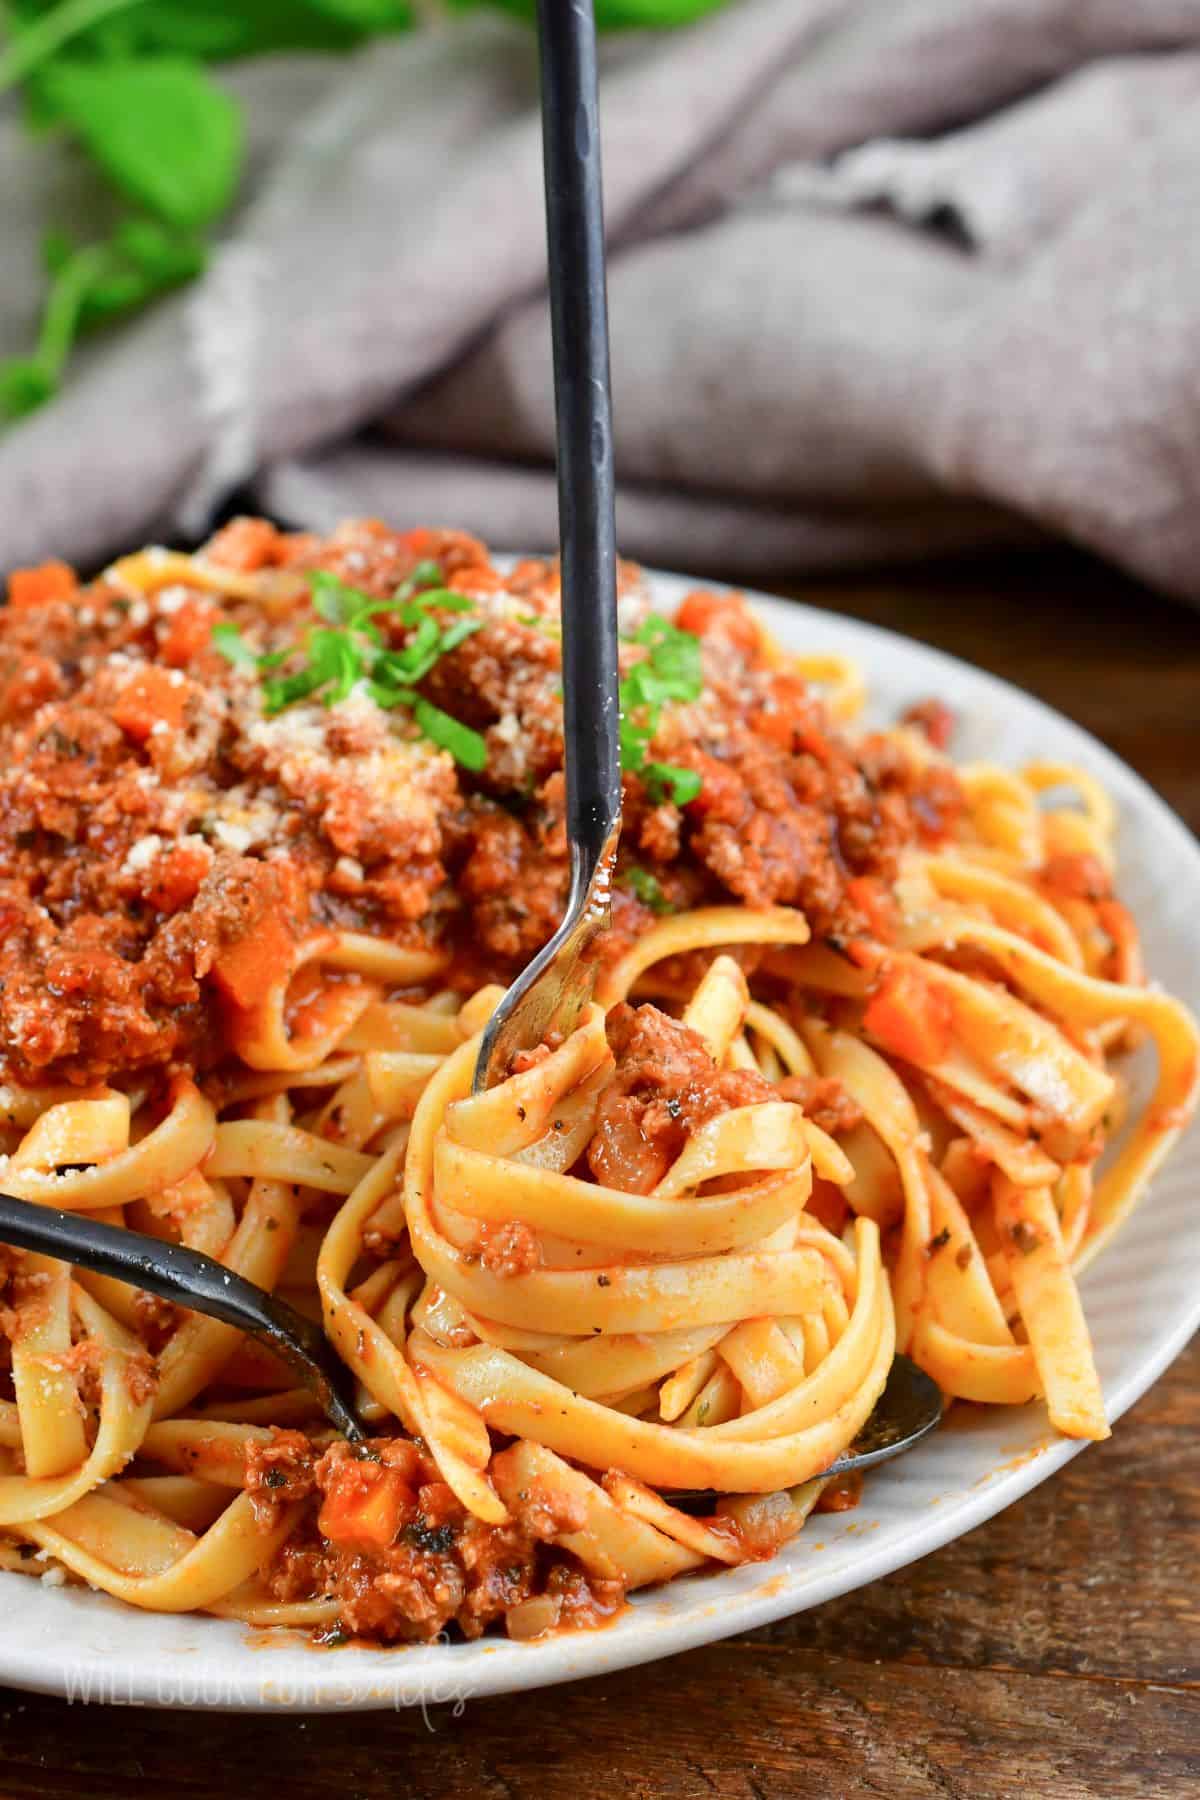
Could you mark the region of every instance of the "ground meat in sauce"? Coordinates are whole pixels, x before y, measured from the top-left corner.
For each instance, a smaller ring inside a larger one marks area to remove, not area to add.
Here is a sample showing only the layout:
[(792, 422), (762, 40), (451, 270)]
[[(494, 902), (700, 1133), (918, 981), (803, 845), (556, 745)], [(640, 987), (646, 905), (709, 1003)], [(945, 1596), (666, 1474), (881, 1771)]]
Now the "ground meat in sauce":
[[(296, 937), (324, 924), (450, 947), (456, 988), (510, 978), (558, 924), (567, 885), (556, 569), (531, 561), (501, 578), (476, 540), (458, 532), (393, 532), (372, 522), (346, 524), (325, 540), (242, 519), (224, 528), (203, 553), (208, 563), (269, 585), (263, 606), (175, 583), (144, 596), (112, 572), (85, 588), (61, 564), (15, 578), (0, 617), (0, 1074), (21, 1082), (92, 1082), (135, 1072), (208, 1067), (221, 1056), (227, 1004), (213, 968), (267, 916)], [(963, 798), (944, 764), (921, 768), (886, 736), (845, 745), (802, 680), (768, 665), (753, 618), (732, 598), (696, 595), (680, 614), (702, 637), (705, 689), (696, 703), (664, 711), (653, 752), (702, 776), (701, 792), (681, 809), (628, 773), (614, 924), (601, 954), (616, 957), (655, 916), (632, 892), (627, 872), (636, 865), (657, 884), (657, 911), (727, 900), (803, 907), (817, 934), (887, 936), (897, 855), (909, 843), (936, 843), (956, 826)], [(213, 649), (213, 622), (236, 624), (258, 650), (293, 645), (313, 619), (306, 573), (320, 567), (380, 599), (428, 561), (477, 608), (483, 627), (442, 658), (422, 685), (429, 698), (486, 736), (488, 768), (472, 776), (427, 743), (404, 708), (385, 714), (358, 696), (328, 710), (311, 701), (264, 719), (259, 682)], [(637, 574), (623, 568), (622, 588), (637, 605)]]
[(665, 1174), (697, 1127), (725, 1111), (771, 1099), (796, 1101), (816, 1124), (831, 1134), (848, 1131), (861, 1122), (862, 1112), (836, 1079), (806, 1075), (789, 1077), (774, 1085), (755, 1070), (718, 1070), (699, 1034), (653, 1006), (621, 1004), (610, 1012), (606, 1028), (616, 1062), (613, 1078), (601, 1097), (595, 1130), (586, 1154), (590, 1171), (598, 1181), (626, 1192), (648, 1193)]
[(837, 1078), (812, 1075), (798, 1075), (784, 1078), (774, 1089), (774, 1097), (791, 1100), (800, 1104), (807, 1118), (832, 1137), (854, 1129), (863, 1119), (862, 1111)]
[(1038, 884), (1048, 896), (1058, 900), (1081, 900), (1097, 903), (1112, 897), (1112, 876), (1097, 856), (1088, 852), (1071, 852), (1052, 856), (1037, 873)]
[(863, 1476), (861, 1470), (853, 1470), (826, 1483), (815, 1503), (814, 1511), (818, 1513), (838, 1513), (853, 1510), (860, 1504), (863, 1486)]
[(265, 1440), (249, 1440), (245, 1455), (245, 1488), (251, 1499), (256, 1519), (267, 1528), (275, 1523), (279, 1506), (308, 1498), (315, 1490), (315, 1472), (316, 1460), (311, 1442), (302, 1432), (278, 1428)]
[(537, 1236), (523, 1220), (512, 1220), (499, 1225), (487, 1224), (481, 1227), (479, 1235), (480, 1260), (489, 1273), (505, 1279), (530, 1273), (540, 1265), (541, 1257)]
[(151, 1352), (157, 1356), (181, 1321), (180, 1309), (171, 1303), (145, 1290), (133, 1290), (132, 1306), (139, 1334)]
[[(452, 1625), (472, 1639), (522, 1601), (543, 1592), (558, 1599), (562, 1624), (595, 1624), (614, 1611), (624, 1597), (619, 1583), (596, 1580), (550, 1543), (554, 1537), (580, 1529), (585, 1519), (578, 1502), (536, 1484), (519, 1495), (513, 1519), (502, 1525), (485, 1525), (467, 1513), (420, 1446), (404, 1438), (377, 1439), (356, 1447), (339, 1440), (320, 1453), (301, 1433), (280, 1431), (248, 1448), (246, 1484), (264, 1526), (275, 1523), (281, 1504), (309, 1502), (303, 1518), (264, 1574), (270, 1591), (279, 1601), (334, 1599), (343, 1635), (386, 1641), (429, 1641)], [(372, 1517), (371, 1501), (382, 1494), (389, 1504), (387, 1541), (371, 1543), (355, 1535), (355, 1520)]]
[(942, 700), (931, 697), (912, 704), (901, 715), (901, 722), (919, 729), (934, 748), (944, 752), (949, 746), (956, 726), (955, 714)]
[(598, 1181), (626, 1192), (649, 1193), (680, 1153), (688, 1137), (708, 1119), (730, 1109), (775, 1096), (775, 1090), (757, 1071), (718, 1071), (700, 1035), (650, 1004), (635, 1008), (622, 1004), (608, 1014), (608, 1037), (617, 1062), (613, 1078), (601, 1097), (594, 1134), (587, 1150), (588, 1165)]

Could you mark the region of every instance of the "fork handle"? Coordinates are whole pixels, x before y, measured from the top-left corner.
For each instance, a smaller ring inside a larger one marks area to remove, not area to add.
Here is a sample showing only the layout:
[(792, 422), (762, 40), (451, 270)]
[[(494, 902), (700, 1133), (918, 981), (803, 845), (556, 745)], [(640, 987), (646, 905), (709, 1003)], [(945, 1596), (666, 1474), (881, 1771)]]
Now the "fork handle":
[(562, 562), (562, 637), (567, 829), (579, 873), (596, 868), (619, 814), (621, 795), (613, 455), (595, 24), (592, 0), (538, 0), (550, 302), (557, 425), (559, 518)]

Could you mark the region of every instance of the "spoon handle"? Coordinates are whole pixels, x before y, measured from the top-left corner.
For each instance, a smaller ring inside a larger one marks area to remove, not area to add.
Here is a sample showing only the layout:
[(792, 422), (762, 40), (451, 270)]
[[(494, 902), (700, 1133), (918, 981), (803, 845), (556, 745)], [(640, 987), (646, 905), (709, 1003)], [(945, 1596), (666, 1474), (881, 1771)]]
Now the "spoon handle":
[(143, 1289), (163, 1299), (214, 1318), (248, 1333), (284, 1358), (316, 1396), (335, 1426), (353, 1441), (363, 1436), (348, 1396), (351, 1379), (318, 1327), (273, 1295), (203, 1253), (83, 1215), (0, 1195), (0, 1243), (47, 1255)]
[(559, 515), (562, 562), (562, 635), (567, 828), (576, 879), (588, 879), (607, 845), (621, 802), (613, 451), (597, 80), (596, 35), (592, 0), (539, 0), (539, 14), (550, 305), (557, 422)]

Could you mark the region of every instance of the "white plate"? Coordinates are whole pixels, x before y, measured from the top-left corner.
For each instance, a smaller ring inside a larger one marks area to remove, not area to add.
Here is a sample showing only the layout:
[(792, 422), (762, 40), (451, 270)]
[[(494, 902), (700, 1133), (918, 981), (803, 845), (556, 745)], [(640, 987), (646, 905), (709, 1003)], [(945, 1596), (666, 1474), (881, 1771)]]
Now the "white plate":
[[(272, 1635), (204, 1617), (141, 1614), (98, 1594), (47, 1586), (22, 1576), (0, 1574), (0, 1681), (82, 1699), (193, 1707), (329, 1710), (451, 1703), (603, 1673), (679, 1652), (822, 1603), (908, 1564), (979, 1524), (1061, 1468), (1082, 1446), (1055, 1438), (1040, 1407), (972, 1412), (904, 1458), (870, 1475), (861, 1507), (848, 1515), (820, 1515), (774, 1562), (681, 1580), (641, 1597), (610, 1628), (526, 1644), (497, 1639), (409, 1648), (314, 1650), (296, 1633)], [(1148, 786), (1090, 736), (1023, 692), (951, 658), (888, 632), (791, 603), (762, 600), (762, 611), (780, 640), (790, 648), (845, 653), (860, 659), (869, 678), (873, 713), (882, 720), (930, 693), (949, 701), (960, 717), (954, 755), (1015, 765), (1035, 757), (1076, 763), (1100, 777), (1119, 809), (1120, 892), (1140, 923), (1151, 975), (1200, 1011), (1200, 846)], [(1143, 1394), (1200, 1325), (1200, 1218), (1193, 1201), (1200, 1180), (1200, 1135), (1181, 1143), (1130, 1227), (1081, 1283), (1111, 1417), (1115, 1420)], [(656, 575), (656, 603), (666, 611), (695, 583)]]

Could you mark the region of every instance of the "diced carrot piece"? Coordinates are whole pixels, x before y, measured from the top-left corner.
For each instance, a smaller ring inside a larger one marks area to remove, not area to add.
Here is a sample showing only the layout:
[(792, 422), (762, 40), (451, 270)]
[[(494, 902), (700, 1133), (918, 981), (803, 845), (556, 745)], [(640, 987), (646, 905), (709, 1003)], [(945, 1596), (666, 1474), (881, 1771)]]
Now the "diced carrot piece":
[(187, 690), (180, 676), (173, 680), (170, 672), (153, 664), (139, 670), (127, 684), (113, 705), (112, 716), (116, 724), (130, 737), (143, 743), (160, 723), (175, 732), (182, 727)]
[(57, 600), (68, 599), (79, 590), (75, 570), (61, 561), (49, 561), (37, 567), (16, 570), (10, 575), (8, 585), (8, 602), (15, 608), (32, 608)]
[(251, 573), (280, 562), (285, 541), (275, 526), (263, 519), (240, 515), (221, 528), (209, 542), (204, 553), (207, 562), (240, 572)]
[(220, 615), (219, 608), (210, 600), (197, 598), (185, 601), (171, 618), (170, 626), (160, 648), (160, 655), (163, 662), (175, 667), (184, 667), (209, 646), (213, 624)]
[(949, 1048), (952, 1026), (951, 1008), (946, 997), (913, 964), (896, 964), (886, 973), (880, 987), (868, 1003), (863, 1020), (865, 1028), (887, 1051), (919, 1065), (931, 1065), (940, 1062)]
[(763, 708), (754, 715), (753, 723), (756, 734), (786, 751), (792, 751), (796, 744), (796, 728), (793, 715), (784, 711)]
[(873, 877), (856, 876), (846, 883), (847, 895), (866, 919), (870, 929), (875, 936), (886, 941), (893, 937), (896, 923), (896, 906), (888, 890), (882, 882)]
[(221, 949), (213, 965), (213, 976), (227, 997), (242, 1009), (249, 1009), (261, 1003), (272, 987), (288, 973), (294, 961), (295, 940), (286, 915), (269, 907), (264, 909), (250, 930), (240, 938)]
[(412, 557), (416, 563), (430, 556), (432, 550), (436, 548), (436, 535), (431, 528), (417, 527), (399, 534), (399, 542)]
[(363, 1553), (385, 1550), (394, 1542), (406, 1517), (415, 1511), (414, 1497), (399, 1470), (382, 1464), (359, 1463), (354, 1465), (355, 1480), (337, 1482), (329, 1491), (319, 1514), (318, 1529), (323, 1537), (342, 1548)]
[(757, 735), (788, 751), (804, 748), (812, 730), (813, 709), (805, 682), (790, 674), (784, 673), (773, 676), (769, 684), (769, 701), (753, 714), (753, 727)]
[(1038, 884), (1053, 898), (1079, 899), (1096, 902), (1111, 896), (1112, 888), (1111, 875), (1097, 856), (1089, 852), (1070, 852), (1051, 856), (1037, 873)]
[(156, 858), (150, 869), (150, 878), (143, 895), (150, 905), (164, 913), (173, 914), (191, 905), (209, 869), (211, 858), (203, 845), (177, 847)]
[(845, 953), (848, 960), (861, 970), (875, 972), (885, 959), (886, 953), (873, 941), (863, 938), (850, 939), (845, 946)]
[(718, 635), (738, 648), (749, 658), (756, 658), (761, 644), (759, 627), (739, 595), (697, 591), (685, 597), (675, 618), (677, 626), (698, 636)]

